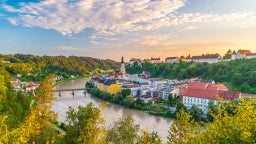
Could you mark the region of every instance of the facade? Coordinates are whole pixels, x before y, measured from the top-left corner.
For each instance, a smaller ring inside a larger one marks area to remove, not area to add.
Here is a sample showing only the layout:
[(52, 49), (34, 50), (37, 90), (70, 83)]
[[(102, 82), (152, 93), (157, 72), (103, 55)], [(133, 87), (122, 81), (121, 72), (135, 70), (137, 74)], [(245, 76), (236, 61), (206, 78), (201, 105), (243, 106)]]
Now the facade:
[(97, 82), (97, 87), (100, 91), (104, 91), (104, 80), (102, 79)]
[(171, 88), (164, 88), (160, 90), (160, 97), (163, 99), (168, 100), (169, 95), (172, 94), (174, 97), (178, 95), (179, 93), (179, 89)]
[(177, 57), (167, 57), (165, 60), (166, 63), (178, 63), (179, 62), (179, 58)]
[(142, 62), (140, 59), (136, 58), (131, 58), (129, 62), (130, 65), (133, 65), (136, 61), (140, 66)]
[(150, 61), (152, 64), (156, 64), (161, 62), (160, 59), (160, 57), (156, 58), (151, 57)]
[(233, 51), (231, 58), (231, 60), (240, 59), (249, 59), (256, 58), (256, 53), (253, 53), (249, 50), (239, 50), (236, 52), (237, 51)]
[(207, 55), (196, 56), (192, 56), (191, 58), (190, 54), (187, 58), (187, 62), (200, 62), (204, 63), (202, 62), (211, 63), (216, 63), (221, 61), (221, 56), (218, 54), (205, 54)]
[(118, 84), (114, 83), (113, 84), (109, 84), (108, 86), (108, 84), (104, 85), (106, 90), (106, 92), (110, 93), (111, 94), (115, 94), (121, 92), (121, 90), (122, 84)]
[(223, 100), (230, 100), (239, 99), (241, 95), (239, 92), (230, 91), (222, 85), (215, 85), (214, 83), (200, 82), (192, 82), (185, 88), (181, 88), (179, 93), (182, 98), (182, 101), (184, 105), (187, 109), (189, 109), (193, 106), (191, 105), (195, 105), (202, 110), (204, 114), (207, 113), (208, 107), (208, 105), (211, 100), (216, 104), (220, 101)]

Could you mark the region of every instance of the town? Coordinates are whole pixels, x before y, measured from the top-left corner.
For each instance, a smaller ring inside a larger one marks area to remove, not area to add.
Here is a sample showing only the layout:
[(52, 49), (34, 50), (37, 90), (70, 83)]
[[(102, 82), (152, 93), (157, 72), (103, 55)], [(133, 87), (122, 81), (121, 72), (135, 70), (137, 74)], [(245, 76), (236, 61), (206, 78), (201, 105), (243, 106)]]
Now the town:
[[(197, 56), (192, 56), (189, 54), (186, 58), (185, 56), (175, 57), (169, 57), (165, 58), (165, 63), (178, 63), (179, 61), (190, 62), (197, 62), (204, 63), (202, 62), (211, 63), (215, 63), (223, 61), (227, 61), (239, 59), (249, 59), (256, 58), (256, 53), (253, 53), (249, 50), (241, 50), (235, 51), (228, 50), (228, 51), (225, 56), (222, 57), (220, 54), (204, 54)], [(149, 59), (142, 60), (138, 58), (131, 58), (129, 62), (129, 64), (133, 65), (135, 63), (133, 62), (137, 62), (139, 64), (140, 64), (144, 61), (149, 61), (149, 62), (154, 64), (163, 62), (160, 57), (152, 57)]]
[[(205, 115), (207, 112), (209, 103), (211, 101), (215, 104), (222, 101), (231, 101), (246, 98), (252, 97), (256, 97), (255, 94), (242, 93), (238, 91), (232, 91), (228, 89), (225, 85), (221, 83), (217, 83), (213, 80), (205, 80), (198, 78), (193, 78), (181, 80), (175, 79), (151, 78), (150, 72), (144, 71), (139, 74), (130, 75), (126, 73), (124, 63), (124, 59), (122, 56), (121, 63), (120, 73), (114, 73), (114, 72), (91, 77), (91, 81), (95, 87), (101, 91), (106, 92), (110, 94), (114, 94), (119, 93), (123, 90), (128, 89), (130, 90), (130, 94), (135, 102), (138, 98), (145, 103), (153, 103), (159, 100), (168, 100), (171, 95), (175, 99), (179, 99), (186, 108), (189, 109), (194, 105), (200, 109)], [(185, 58), (187, 62), (200, 62), (214, 63), (222, 61), (220, 55), (212, 55), (208, 54), (210, 55), (194, 56)], [(229, 60), (242, 59), (248, 59), (255, 58), (256, 54), (251, 53), (249, 50), (240, 50), (236, 52), (234, 50), (231, 55)], [(174, 57), (172, 58), (166, 58), (166, 63), (174, 63), (179, 62), (179, 57)], [(136, 61), (139, 65), (143, 62), (140, 59), (132, 58), (129, 63), (129, 65), (133, 65)], [(160, 58), (151, 58), (150, 62), (154, 64), (160, 63)], [(175, 111), (175, 107), (171, 110)]]

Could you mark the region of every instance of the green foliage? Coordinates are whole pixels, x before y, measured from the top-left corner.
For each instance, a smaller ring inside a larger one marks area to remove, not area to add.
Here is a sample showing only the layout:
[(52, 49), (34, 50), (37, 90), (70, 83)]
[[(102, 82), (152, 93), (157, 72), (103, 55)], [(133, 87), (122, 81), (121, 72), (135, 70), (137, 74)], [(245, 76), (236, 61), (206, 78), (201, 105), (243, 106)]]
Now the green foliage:
[(67, 57), (63, 56), (41, 56), (43, 57), (38, 56), (18, 54), (14, 54), (16, 55), (1, 55), (0, 58), (11, 62), (10, 64), (6, 64), (5, 66), (8, 72), (13, 75), (18, 74), (22, 74), (21, 80), (26, 81), (43, 81), (46, 77), (50, 75), (50, 74), (61, 75), (66, 79), (70, 78), (71, 75), (78, 76), (83, 76), (97, 73), (102, 70), (110, 70), (117, 69), (120, 67), (119, 63), (115, 62), (111, 60), (104, 60), (88, 57), (81, 57), (71, 56)]
[(130, 116), (127, 117), (122, 119), (122, 118), (115, 122), (114, 123), (109, 130), (107, 136), (107, 141), (108, 143), (121, 144), (135, 144), (138, 140), (139, 125), (135, 125), (134, 123), (134, 119)]
[(192, 120), (191, 122), (191, 115), (187, 113), (182, 109), (176, 115), (176, 119), (171, 126), (169, 130), (168, 142), (166, 143), (171, 144), (183, 144), (188, 143), (188, 142), (192, 136), (196, 133), (196, 129), (198, 124)]
[(124, 89), (121, 91), (122, 97), (126, 97), (130, 95), (131, 94), (131, 90), (129, 89)]
[(76, 112), (74, 108), (69, 107), (69, 111), (67, 113), (67, 132), (65, 138), (65, 142), (69, 144), (83, 143), (87, 142), (93, 144), (97, 144), (98, 140), (100, 139), (103, 140), (98, 142), (100, 143), (104, 143), (105, 136), (106, 130), (104, 125), (105, 123), (104, 119), (101, 116), (101, 112), (104, 108), (106, 106), (102, 106), (99, 108), (96, 107), (91, 103), (85, 107), (79, 106), (77, 111)]
[[(225, 61), (212, 64), (204, 63), (182, 62), (171, 64), (167, 63), (153, 64), (146, 62), (141, 65), (142, 70), (147, 71), (151, 73), (151, 77), (158, 78), (156, 77), (169, 78), (174, 78), (183, 79), (199, 77), (203, 79), (215, 80), (217, 82), (226, 83), (232, 91), (233, 90), (240, 91), (248, 93), (256, 93), (256, 59), (244, 59), (240, 60)], [(132, 65), (127, 65), (126, 68), (128, 73), (133, 74), (139, 74), (141, 71), (135, 71), (136, 66)], [(250, 86), (245, 87), (246, 83)], [(242, 87), (243, 83), (245, 85)]]
[(195, 121), (201, 121), (202, 120), (202, 116), (203, 114), (202, 110), (197, 107), (196, 105), (192, 105), (192, 106), (189, 110), (190, 113), (192, 117)]
[(233, 52), (229, 49), (224, 56), (223, 59), (231, 59), (232, 53)]
[(146, 130), (142, 131), (142, 133), (139, 139), (138, 144), (161, 144), (163, 143), (161, 139), (156, 132), (151, 132), (151, 133)]

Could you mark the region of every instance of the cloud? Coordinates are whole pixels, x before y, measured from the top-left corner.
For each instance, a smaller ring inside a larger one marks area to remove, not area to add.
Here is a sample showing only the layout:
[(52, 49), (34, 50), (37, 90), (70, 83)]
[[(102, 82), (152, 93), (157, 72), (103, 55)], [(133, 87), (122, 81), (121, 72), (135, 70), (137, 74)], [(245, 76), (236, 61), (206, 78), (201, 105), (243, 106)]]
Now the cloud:
[(86, 49), (76, 48), (70, 46), (66, 46), (62, 45), (64, 46), (57, 46), (57, 49), (63, 51), (88, 51)]
[(222, 14), (212, 14), (188, 13), (182, 14), (177, 11), (186, 4), (186, 0), (110, 0), (80, 0), (76, 1), (66, 0), (45, 0), (37, 3), (33, 2), (20, 4), (20, 8), (15, 8), (8, 5), (1, 6), (8, 12), (17, 13), (16, 17), (7, 18), (12, 25), (22, 25), (26, 27), (38, 27), (46, 29), (52, 29), (64, 35), (70, 35), (82, 32), (87, 28), (92, 28), (95, 30), (95, 34), (90, 38), (95, 39), (95, 37), (110, 37), (119, 34), (125, 34), (140, 31), (150, 31), (167, 26), (173, 26), (185, 23), (205, 22), (224, 21), (233, 21), (248, 16), (250, 13), (233, 13), (221, 15)]

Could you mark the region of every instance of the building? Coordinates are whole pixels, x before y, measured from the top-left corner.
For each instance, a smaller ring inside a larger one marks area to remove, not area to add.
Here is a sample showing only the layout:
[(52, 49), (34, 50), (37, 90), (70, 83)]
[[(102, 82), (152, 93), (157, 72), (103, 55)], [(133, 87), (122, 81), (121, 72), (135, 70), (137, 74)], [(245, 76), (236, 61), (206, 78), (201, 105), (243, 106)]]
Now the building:
[(237, 52), (234, 50), (231, 56), (231, 60), (240, 59), (247, 59), (256, 58), (256, 53), (253, 53), (249, 50), (238, 50)]
[(100, 91), (104, 91), (104, 82), (106, 82), (102, 79), (101, 79), (100, 80), (99, 79), (97, 83), (97, 87)]
[(120, 74), (121, 72), (124, 76), (126, 74), (124, 60), (123, 55), (121, 59), (121, 63)]
[(164, 88), (160, 90), (160, 97), (163, 99), (168, 100), (169, 95), (172, 94), (172, 96), (176, 97), (179, 93), (179, 89), (175, 88)]
[(239, 92), (230, 91), (223, 85), (216, 85), (212, 83), (202, 82), (192, 82), (185, 88), (181, 88), (179, 93), (182, 98), (182, 101), (184, 105), (187, 109), (189, 109), (193, 106), (191, 105), (195, 105), (202, 110), (204, 114), (207, 113), (208, 107), (208, 103), (211, 101), (213, 101), (215, 105), (216, 104), (221, 100), (230, 100), (239, 99), (241, 95)]
[(221, 56), (218, 54), (208, 54), (204, 55), (204, 54), (200, 56), (191, 56), (193, 57), (189, 56), (191, 55), (187, 56), (187, 62), (201, 62), (212, 63), (216, 63), (221, 61)]
[(103, 87), (104, 92), (110, 93), (111, 94), (115, 94), (119, 92), (121, 92), (121, 90), (122, 84), (118, 84), (113, 80), (106, 80), (104, 83), (104, 89)]
[(156, 64), (161, 62), (160, 59), (160, 57), (156, 58), (151, 57), (150, 61), (152, 64)]
[(131, 58), (129, 62), (130, 65), (132, 65), (136, 62), (139, 64), (137, 65), (141, 65), (142, 61), (139, 59), (135, 58)]
[(165, 60), (166, 63), (178, 63), (179, 62), (179, 58), (177, 57), (167, 57)]

